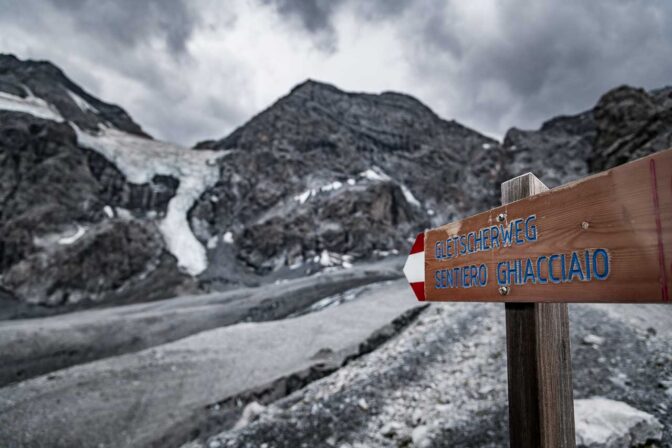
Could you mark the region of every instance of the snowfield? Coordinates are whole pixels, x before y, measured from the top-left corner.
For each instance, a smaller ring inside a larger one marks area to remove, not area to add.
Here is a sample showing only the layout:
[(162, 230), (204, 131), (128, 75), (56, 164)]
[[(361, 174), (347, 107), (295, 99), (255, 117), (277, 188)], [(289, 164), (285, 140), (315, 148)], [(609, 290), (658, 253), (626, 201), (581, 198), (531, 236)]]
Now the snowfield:
[(175, 196), (169, 202), (166, 216), (158, 223), (169, 251), (178, 259), (178, 265), (191, 275), (198, 275), (206, 269), (207, 265), (206, 249), (196, 238), (192, 232), (187, 219), (187, 213), (197, 198), (218, 180), (218, 168), (216, 160), (227, 155), (231, 151), (195, 151), (172, 144), (135, 136), (112, 128), (104, 128), (98, 134), (94, 135), (80, 129), (74, 125), (80, 145), (98, 152), (121, 170), (129, 182), (140, 184), (150, 182), (155, 175), (173, 176), (179, 180), (179, 186)]
[(36, 117), (60, 122), (64, 121), (58, 111), (43, 100), (33, 95), (31, 91), (26, 87), (24, 85), (27, 95), (26, 99), (0, 91), (0, 109), (26, 113), (30, 114)]

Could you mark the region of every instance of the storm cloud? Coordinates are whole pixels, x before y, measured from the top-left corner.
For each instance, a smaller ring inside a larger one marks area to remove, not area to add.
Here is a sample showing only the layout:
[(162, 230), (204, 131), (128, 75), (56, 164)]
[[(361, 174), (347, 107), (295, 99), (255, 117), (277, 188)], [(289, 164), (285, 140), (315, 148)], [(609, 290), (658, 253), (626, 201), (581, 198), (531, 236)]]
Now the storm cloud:
[(0, 50), (23, 58), (48, 59), (63, 68), (73, 80), (101, 98), (125, 107), (138, 122), (156, 137), (191, 145), (202, 139), (221, 137), (309, 77), (328, 82), (348, 90), (378, 92), (392, 89), (414, 95), (445, 118), (457, 120), (491, 136), (501, 137), (509, 127), (534, 128), (553, 115), (575, 113), (592, 107), (602, 93), (623, 83), (648, 88), (672, 84), (672, 3), (661, 0), (472, 1), (406, 0), (359, 2), (352, 0), (242, 0), (223, 3), (212, 0), (118, 1), (68, 0), (0, 1)]

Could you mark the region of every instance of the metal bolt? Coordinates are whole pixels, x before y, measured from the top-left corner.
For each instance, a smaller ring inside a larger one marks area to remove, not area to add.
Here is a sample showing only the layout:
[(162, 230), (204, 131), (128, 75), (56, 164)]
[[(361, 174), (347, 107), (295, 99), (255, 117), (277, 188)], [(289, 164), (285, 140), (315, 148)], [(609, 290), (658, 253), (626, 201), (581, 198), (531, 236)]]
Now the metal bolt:
[(500, 295), (504, 296), (509, 294), (510, 290), (511, 289), (507, 286), (501, 286), (499, 289), (499, 291)]
[(581, 225), (581, 226), (583, 230), (587, 230), (588, 229), (590, 225), (589, 222), (585, 221), (583, 221)]
[(496, 218), (498, 222), (502, 222), (506, 219), (506, 215), (502, 213), (501, 213), (499, 214), (498, 214), (497, 218)]

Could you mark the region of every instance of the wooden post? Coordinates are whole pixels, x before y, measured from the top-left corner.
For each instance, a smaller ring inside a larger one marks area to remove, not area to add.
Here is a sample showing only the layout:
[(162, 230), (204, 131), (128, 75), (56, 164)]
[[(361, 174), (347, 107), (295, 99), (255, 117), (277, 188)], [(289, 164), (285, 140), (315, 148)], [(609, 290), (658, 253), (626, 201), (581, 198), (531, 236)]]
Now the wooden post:
[[(575, 448), (575, 438), (568, 311), (566, 303), (505, 303), (506, 317), (509, 406), (509, 435), (511, 448)], [(502, 205), (548, 190), (546, 186), (530, 172), (503, 183), (501, 187)]]

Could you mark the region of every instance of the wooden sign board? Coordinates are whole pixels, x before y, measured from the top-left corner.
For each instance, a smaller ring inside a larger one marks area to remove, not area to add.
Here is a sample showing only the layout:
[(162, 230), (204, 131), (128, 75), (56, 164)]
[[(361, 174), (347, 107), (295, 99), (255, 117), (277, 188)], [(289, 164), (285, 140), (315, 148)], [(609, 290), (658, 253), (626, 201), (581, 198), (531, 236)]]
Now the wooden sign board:
[[(669, 302), (672, 291), (672, 150), (667, 150), (583, 179), (488, 211), (457, 222), (426, 231), (419, 236), (404, 270), (419, 299), (433, 301), (558, 302), (641, 302), (660, 303)], [(423, 258), (424, 271), (418, 262)]]

